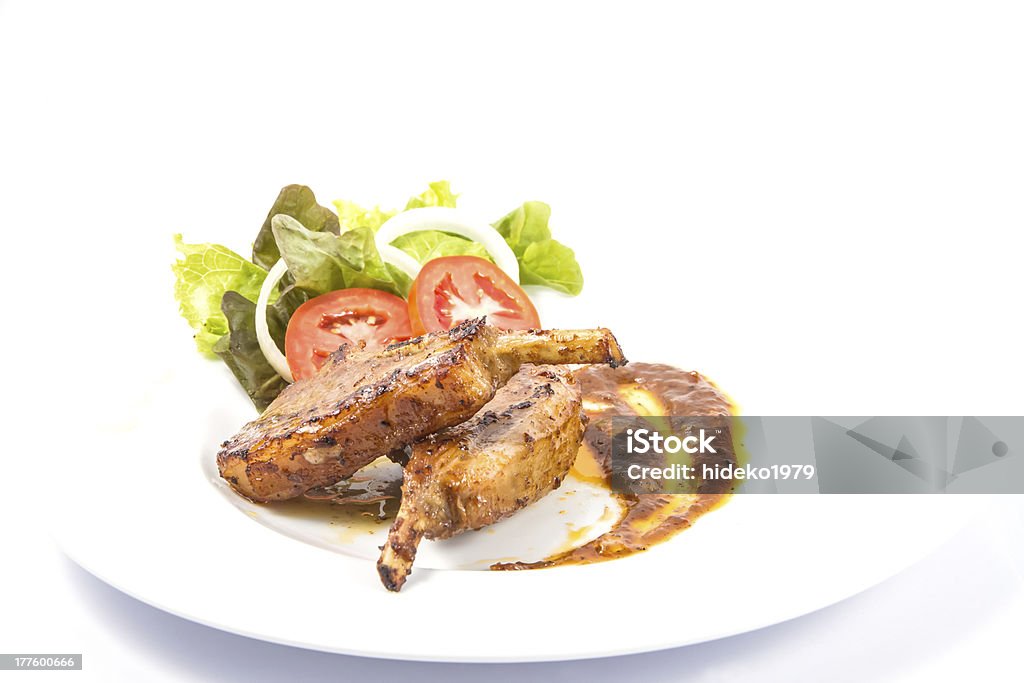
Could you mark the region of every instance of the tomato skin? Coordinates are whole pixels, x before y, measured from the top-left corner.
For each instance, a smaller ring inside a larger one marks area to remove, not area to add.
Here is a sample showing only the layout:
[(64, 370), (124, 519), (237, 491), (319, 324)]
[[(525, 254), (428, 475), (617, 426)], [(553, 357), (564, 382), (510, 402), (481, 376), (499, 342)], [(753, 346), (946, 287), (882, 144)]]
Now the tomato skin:
[(537, 329), (541, 325), (536, 309), (523, 289), (495, 264), (476, 256), (449, 256), (433, 259), (423, 265), (409, 292), (408, 304), (410, 324), (414, 335), (446, 330), (467, 319), (486, 315), (489, 323), (505, 329)]
[(407, 339), (412, 336), (406, 301), (395, 295), (375, 289), (350, 288), (326, 293), (302, 304), (292, 315), (285, 334), (285, 354), (294, 379), (298, 380), (310, 377), (316, 373), (331, 353), (344, 344), (358, 345), (362, 341), (368, 349), (377, 349), (393, 342)]

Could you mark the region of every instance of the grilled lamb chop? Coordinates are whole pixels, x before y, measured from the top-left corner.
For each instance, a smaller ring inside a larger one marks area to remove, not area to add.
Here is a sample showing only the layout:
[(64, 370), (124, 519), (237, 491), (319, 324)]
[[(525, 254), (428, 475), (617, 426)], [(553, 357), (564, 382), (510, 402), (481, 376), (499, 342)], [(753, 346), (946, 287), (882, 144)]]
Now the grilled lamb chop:
[(530, 504), (558, 487), (573, 463), (581, 443), (586, 419), (582, 411), (581, 391), (569, 369), (552, 366), (525, 366), (470, 420), (427, 437), (412, 445), (404, 474), (401, 505), (377, 566), (382, 582), (390, 591), (399, 591), (410, 573), (420, 538), (441, 539), (490, 525)]
[(435, 333), (392, 345), (377, 353), (343, 346), (332, 355), (316, 375), (288, 386), (259, 418), (245, 425), (237, 435), (222, 444), (217, 460), (221, 475), (237, 492), (255, 501), (266, 502), (293, 498), (317, 486), (329, 485), (349, 476), (373, 460), (435, 432), (467, 420), (491, 400), (497, 390), (526, 363), (606, 363), (616, 366), (626, 362), (613, 335), (607, 330), (504, 331), (486, 324), (482, 318), (462, 323), (447, 332)]

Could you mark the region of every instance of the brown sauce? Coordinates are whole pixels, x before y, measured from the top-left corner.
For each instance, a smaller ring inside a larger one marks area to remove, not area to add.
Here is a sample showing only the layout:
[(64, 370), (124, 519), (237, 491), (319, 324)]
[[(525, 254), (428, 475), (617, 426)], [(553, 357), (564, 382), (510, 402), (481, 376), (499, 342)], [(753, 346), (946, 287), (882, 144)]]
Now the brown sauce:
[[(729, 398), (701, 375), (661, 364), (635, 363), (615, 369), (605, 366), (590, 366), (580, 371), (577, 376), (582, 386), (584, 406), (590, 421), (581, 449), (571, 472), (576, 478), (610, 487), (611, 429), (610, 418), (615, 415), (688, 415), (729, 416), (735, 408)], [(702, 492), (690, 494), (614, 494), (621, 504), (621, 515), (610, 530), (585, 544), (568, 548), (538, 562), (507, 562), (492, 564), (492, 570), (516, 570), (605, 561), (641, 552), (689, 527), (697, 518), (728, 499), (728, 484), (722, 483), (720, 489), (701, 487)]]

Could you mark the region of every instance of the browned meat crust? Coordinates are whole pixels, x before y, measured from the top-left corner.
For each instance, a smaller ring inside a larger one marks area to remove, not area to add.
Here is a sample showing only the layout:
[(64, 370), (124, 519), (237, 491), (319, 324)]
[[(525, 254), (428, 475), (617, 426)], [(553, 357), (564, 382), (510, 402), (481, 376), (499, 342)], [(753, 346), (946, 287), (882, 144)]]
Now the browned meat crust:
[(420, 538), (441, 539), (490, 525), (530, 504), (559, 486), (572, 464), (582, 441), (585, 422), (579, 386), (569, 369), (553, 366), (524, 366), (471, 420), (423, 439), (412, 446), (403, 481), (401, 506), (377, 566), (382, 581), (389, 590), (399, 591), (412, 567)]
[(608, 330), (506, 332), (488, 325), (481, 319), (465, 322), (447, 332), (431, 334), (387, 347), (382, 353), (341, 347), (315, 376), (288, 386), (260, 417), (244, 426), (238, 434), (223, 443), (217, 458), (220, 474), (237, 492), (253, 500), (263, 502), (293, 498), (314, 487), (328, 485), (345, 478), (374, 459), (439, 430), (462, 422), (475, 414), (524, 363), (626, 363), (614, 337)]

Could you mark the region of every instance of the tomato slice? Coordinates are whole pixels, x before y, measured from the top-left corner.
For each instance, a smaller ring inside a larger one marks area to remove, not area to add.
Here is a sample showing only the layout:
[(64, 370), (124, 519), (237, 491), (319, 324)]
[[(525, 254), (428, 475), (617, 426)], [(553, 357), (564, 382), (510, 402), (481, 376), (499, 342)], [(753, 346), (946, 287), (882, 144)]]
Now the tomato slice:
[(433, 259), (423, 265), (409, 292), (409, 314), (414, 334), (446, 330), (463, 321), (485, 315), (489, 323), (505, 329), (535, 329), (541, 327), (537, 311), (523, 289), (495, 264), (476, 256), (449, 256)]
[(367, 349), (378, 349), (392, 342), (404, 340), (412, 336), (407, 303), (399, 297), (379, 290), (362, 288), (350, 288), (327, 293), (309, 300), (296, 309), (289, 322), (285, 337), (285, 354), (294, 379), (298, 380), (313, 376), (324, 363), (329, 355), (342, 345), (365, 342)]

